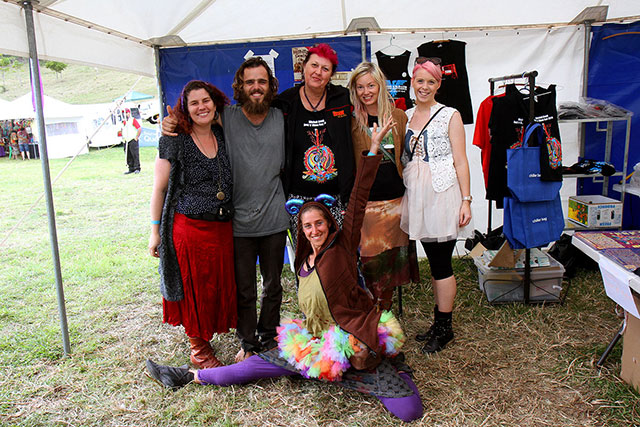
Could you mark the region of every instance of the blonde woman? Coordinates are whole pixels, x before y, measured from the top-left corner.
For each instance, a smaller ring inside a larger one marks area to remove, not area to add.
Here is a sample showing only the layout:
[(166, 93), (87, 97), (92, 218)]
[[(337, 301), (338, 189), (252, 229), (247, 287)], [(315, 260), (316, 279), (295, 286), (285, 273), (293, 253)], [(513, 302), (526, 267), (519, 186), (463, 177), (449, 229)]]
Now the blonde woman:
[(394, 287), (418, 280), (416, 256), (411, 256), (413, 262), (409, 263), (409, 239), (407, 234), (400, 229), (401, 203), (405, 189), (402, 177), (402, 165), (400, 159), (404, 140), (407, 117), (402, 110), (395, 108), (392, 98), (387, 89), (385, 76), (377, 65), (369, 62), (363, 62), (352, 72), (349, 84), (351, 102), (354, 107), (354, 117), (351, 128), (355, 159), (358, 167), (361, 160), (360, 154), (370, 148), (372, 131), (374, 124), (380, 124), (391, 118), (397, 124), (383, 139), (381, 149), (383, 157), (368, 199), (361, 235), (360, 255), (362, 262), (362, 270), (367, 287), (377, 296), (380, 307), (386, 309), (390, 307)]
[(447, 343), (453, 339), (452, 314), (456, 288), (456, 280), (453, 274), (451, 259), (457, 238), (467, 238), (473, 228), (469, 225), (471, 220), (470, 174), (465, 149), (465, 137), (463, 123), (459, 112), (453, 108), (441, 105), (434, 98), (441, 84), (442, 74), (439, 58), (428, 58), (418, 57), (412, 75), (412, 84), (416, 97), (416, 107), (407, 111), (408, 120), (403, 155), (405, 167), (403, 176), (406, 189), (403, 201), (401, 228), (409, 234), (410, 239), (420, 241), (428, 258), (431, 269), (435, 305), (434, 310), (434, 321), (430, 329), (416, 336), (417, 341), (426, 341), (422, 351), (426, 353), (434, 353), (444, 348)]

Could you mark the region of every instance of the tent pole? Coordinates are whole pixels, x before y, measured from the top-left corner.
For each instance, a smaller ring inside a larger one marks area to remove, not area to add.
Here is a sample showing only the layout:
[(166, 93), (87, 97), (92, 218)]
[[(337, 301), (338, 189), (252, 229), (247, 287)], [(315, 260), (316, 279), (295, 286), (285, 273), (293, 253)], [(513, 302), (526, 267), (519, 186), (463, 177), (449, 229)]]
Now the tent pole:
[[(584, 23), (584, 29), (585, 33), (584, 42), (583, 69), (583, 78), (582, 97), (586, 99), (588, 88), (588, 77), (590, 41), (593, 21), (585, 20)], [(585, 143), (584, 139), (586, 130), (586, 123), (582, 122), (579, 127), (578, 141), (580, 141), (579, 148), (579, 155), (580, 159), (584, 158), (585, 150)]]
[(41, 85), (33, 16), (33, 9), (31, 0), (23, 0), (22, 5), (25, 12), (26, 27), (29, 50), (29, 59), (32, 89), (35, 96), (36, 108), (36, 116), (38, 131), (39, 145), (46, 200), (51, 247), (54, 266), (60, 321), (62, 336), (64, 356), (68, 356), (70, 352), (69, 336), (61, 271), (54, 210), (47, 148), (42, 100)]
[(158, 96), (159, 102), (159, 119), (158, 123), (161, 123), (165, 115), (164, 104), (163, 105), (164, 98), (164, 94), (162, 88), (162, 84), (160, 76), (160, 59), (159, 46), (154, 44), (154, 52), (156, 75)]
[(366, 34), (367, 30), (366, 29), (362, 29), (360, 30), (361, 40), (361, 48), (362, 62), (366, 62), (367, 61), (366, 54)]

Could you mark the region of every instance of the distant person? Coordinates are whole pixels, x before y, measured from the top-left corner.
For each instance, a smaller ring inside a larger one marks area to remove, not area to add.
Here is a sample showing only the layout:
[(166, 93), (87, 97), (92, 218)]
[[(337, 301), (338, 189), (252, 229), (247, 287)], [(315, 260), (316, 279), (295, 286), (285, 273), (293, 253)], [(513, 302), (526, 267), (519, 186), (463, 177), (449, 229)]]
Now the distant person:
[(128, 170), (123, 174), (140, 173), (139, 140), (142, 130), (141, 126), (135, 118), (131, 117), (131, 111), (127, 108), (125, 111), (126, 118), (122, 125), (122, 138), (125, 145), (124, 147), (126, 155), (126, 159)]
[[(239, 104), (232, 106), (226, 106), (222, 115), (223, 126), (233, 173), (235, 215), (233, 222), (238, 318), (236, 333), (242, 345), (235, 360), (239, 362), (261, 351), (276, 347), (276, 328), (280, 322), (280, 309), (282, 298), (281, 274), (284, 262), (286, 231), (289, 225), (289, 219), (285, 209), (285, 199), (280, 173), (284, 165), (284, 119), (281, 111), (271, 107), (271, 102), (277, 93), (278, 83), (267, 63), (261, 57), (253, 57), (246, 60), (236, 72), (233, 83), (234, 97)], [(256, 264), (258, 257), (262, 284), (259, 317), (256, 310), (257, 297)], [(163, 120), (163, 133), (171, 135), (177, 123), (175, 115), (171, 114)]]
[(232, 205), (232, 175), (222, 128), (215, 122), (228, 100), (220, 90), (203, 81), (191, 81), (185, 86), (173, 111), (178, 119), (177, 137), (164, 136), (160, 138), (158, 156), (155, 162), (154, 181), (151, 199), (151, 232), (149, 240), (149, 251), (152, 256), (160, 258), (160, 287), (163, 298), (163, 321), (175, 326), (183, 325), (191, 346), (190, 362), (201, 368), (219, 367), (221, 363), (215, 356), (210, 343), (214, 333), (225, 333), (236, 326), (237, 313), (235, 280), (233, 258)]
[(29, 140), (28, 134), (23, 126), (18, 130), (17, 134), (20, 153), (22, 157), (22, 160), (30, 159), (29, 146), (28, 142)]
[(18, 158), (19, 147), (18, 136), (16, 131), (15, 128), (11, 132), (9, 138), (11, 157), (11, 159), (13, 159), (17, 160)]

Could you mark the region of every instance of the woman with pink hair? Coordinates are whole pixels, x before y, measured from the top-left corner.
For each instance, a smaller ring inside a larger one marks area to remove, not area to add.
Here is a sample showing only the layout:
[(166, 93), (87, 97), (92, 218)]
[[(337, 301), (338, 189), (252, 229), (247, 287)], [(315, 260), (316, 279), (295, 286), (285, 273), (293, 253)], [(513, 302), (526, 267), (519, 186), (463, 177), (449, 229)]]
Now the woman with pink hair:
[[(285, 119), (285, 166), (283, 176), (284, 190), (288, 199), (311, 200), (319, 194), (329, 194), (337, 200), (331, 211), (341, 227), (345, 209), (354, 181), (354, 159), (351, 132), (351, 107), (348, 89), (330, 82), (338, 67), (338, 55), (328, 44), (320, 43), (309, 48), (302, 65), (302, 82), (278, 95), (274, 101), (274, 105), (283, 111)], [(295, 238), (297, 217), (292, 217), (291, 229)]]
[(435, 302), (433, 323), (427, 331), (416, 336), (417, 341), (426, 341), (422, 349), (425, 354), (439, 352), (454, 336), (452, 325), (452, 314), (456, 288), (456, 280), (453, 274), (451, 259), (457, 239), (468, 237), (472, 229), (471, 216), (470, 174), (465, 149), (465, 137), (463, 123), (459, 112), (453, 108), (441, 105), (434, 98), (441, 84), (442, 74), (440, 59), (419, 57), (413, 70), (411, 83), (416, 97), (416, 106), (407, 111), (408, 120), (402, 159), (404, 165), (403, 178), (406, 189), (402, 203), (401, 229), (407, 233), (410, 239), (420, 241), (429, 260)]

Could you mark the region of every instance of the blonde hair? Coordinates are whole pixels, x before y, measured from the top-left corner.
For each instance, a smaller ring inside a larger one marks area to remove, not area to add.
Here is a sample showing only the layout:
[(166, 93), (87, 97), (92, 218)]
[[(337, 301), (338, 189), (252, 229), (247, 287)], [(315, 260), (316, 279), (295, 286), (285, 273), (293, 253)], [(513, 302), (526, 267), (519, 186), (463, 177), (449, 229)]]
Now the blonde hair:
[(377, 102), (378, 116), (378, 122), (379, 126), (385, 120), (390, 118), (395, 108), (392, 98), (388, 91), (386, 83), (386, 78), (380, 69), (376, 64), (369, 62), (361, 62), (354, 70), (351, 74), (348, 86), (350, 94), (351, 102), (354, 107), (354, 113), (356, 121), (361, 128), (368, 129), (368, 116), (365, 105), (361, 102), (357, 94), (356, 88), (358, 79), (367, 74), (371, 76), (378, 85), (379, 89)]

